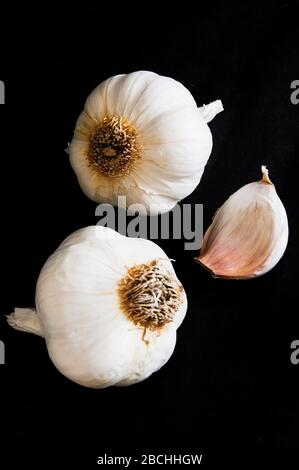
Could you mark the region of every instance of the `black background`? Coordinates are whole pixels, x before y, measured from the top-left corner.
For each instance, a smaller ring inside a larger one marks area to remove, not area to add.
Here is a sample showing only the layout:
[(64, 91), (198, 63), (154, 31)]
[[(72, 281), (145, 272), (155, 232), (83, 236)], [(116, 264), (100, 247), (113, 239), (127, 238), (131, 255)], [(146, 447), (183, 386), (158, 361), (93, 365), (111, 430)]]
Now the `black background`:
[[(3, 277), (1, 295), (0, 338), (6, 344), (6, 366), (0, 366), (1, 434), (0, 447), (32, 448), (37, 447), (93, 447), (98, 455), (118, 449), (140, 451), (175, 449), (178, 454), (186, 450), (229, 449), (257, 450), (294, 450), (299, 448), (298, 422), (299, 418), (299, 367), (290, 363), (290, 342), (299, 338), (298, 293), (298, 163), (299, 107), (290, 102), (290, 83), (299, 78), (299, 29), (298, 2), (285, 1), (266, 4), (199, 3), (196, 11), (187, 6), (173, 7), (166, 15), (155, 5), (96, 7), (85, 4), (64, 11), (59, 7), (27, 8), (3, 14), (1, 22), (7, 26), (1, 37), (1, 78), (6, 84), (6, 105), (1, 107), (1, 201), (2, 241), (1, 268)], [(196, 252), (184, 251), (184, 240), (158, 242), (171, 258), (176, 258), (175, 269), (186, 290), (189, 301), (188, 314), (178, 333), (177, 347), (169, 363), (149, 379), (132, 387), (91, 390), (75, 385), (58, 373), (48, 358), (43, 339), (14, 331), (7, 326), (4, 314), (10, 313), (14, 306), (34, 306), (34, 290), (39, 271), (46, 259), (62, 240), (74, 230), (97, 222), (94, 212), (96, 204), (88, 200), (81, 191), (64, 150), (71, 138), (75, 122), (89, 93), (98, 83), (112, 75), (140, 70), (149, 70), (178, 79), (191, 91), (199, 105), (221, 98), (225, 109), (210, 125), (214, 141), (214, 147), (199, 187), (183, 202), (204, 204), (204, 227), (208, 226), (214, 212), (231, 193), (246, 183), (260, 179), (260, 165), (266, 163), (289, 216), (290, 234), (288, 248), (281, 262), (268, 274), (255, 280), (234, 282), (214, 279), (192, 260)]]

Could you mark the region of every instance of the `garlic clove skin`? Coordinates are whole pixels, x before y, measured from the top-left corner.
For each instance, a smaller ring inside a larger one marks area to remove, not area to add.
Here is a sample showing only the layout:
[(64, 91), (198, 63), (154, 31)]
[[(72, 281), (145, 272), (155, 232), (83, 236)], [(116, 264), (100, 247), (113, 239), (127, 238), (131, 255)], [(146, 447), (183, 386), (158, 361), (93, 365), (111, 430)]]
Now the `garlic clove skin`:
[[(185, 317), (187, 306), (186, 295), (176, 275), (171, 262), (161, 248), (149, 240), (129, 238), (125, 237), (110, 229), (98, 226), (92, 226), (80, 230), (70, 235), (47, 260), (39, 276), (36, 289), (36, 313), (28, 309), (18, 309), (8, 317), (9, 324), (16, 329), (37, 333), (45, 338), (50, 358), (58, 370), (69, 379), (84, 386), (94, 388), (103, 388), (114, 385), (119, 386), (131, 385), (145, 379), (164, 365), (172, 355), (176, 342), (176, 331)], [(175, 299), (170, 320), (163, 316), (159, 308), (158, 299), (162, 296), (159, 280), (149, 288), (147, 282), (156, 280), (149, 273), (151, 269), (167, 281), (167, 293)], [(150, 316), (153, 312), (154, 303), (161, 314), (160, 323), (156, 326)], [(128, 299), (134, 302), (133, 306), (139, 314), (138, 320), (127, 307)], [(139, 268), (143, 268), (139, 277), (130, 269)], [(143, 304), (153, 306), (149, 309), (143, 309)], [(176, 298), (168, 289), (175, 289)], [(138, 295), (138, 285), (142, 287)], [(148, 276), (144, 281), (142, 276)]]
[(209, 228), (204, 236), (200, 253), (200, 256), (194, 259), (208, 269), (216, 277), (231, 279), (247, 279), (259, 276), (271, 270), (278, 262), (284, 254), (288, 240), (288, 223), (286, 211), (276, 191), (275, 187), (269, 178), (268, 171), (265, 166), (262, 166), (263, 178), (259, 181), (245, 185), (229, 197), (227, 201), (218, 209)]
[[(74, 135), (68, 150), (71, 165), (75, 172), (83, 192), (92, 200), (117, 205), (119, 195), (127, 195), (127, 206), (137, 202), (144, 205), (147, 211), (153, 214), (166, 212), (172, 209), (178, 201), (186, 197), (195, 189), (199, 182), (212, 149), (212, 136), (207, 123), (219, 112), (224, 110), (219, 100), (209, 105), (198, 108), (190, 92), (180, 82), (145, 70), (124, 75), (118, 75), (102, 82), (88, 97), (83, 111), (77, 121)], [(108, 135), (103, 126), (104, 122), (112, 131)], [(120, 134), (124, 137), (119, 145), (117, 140)]]

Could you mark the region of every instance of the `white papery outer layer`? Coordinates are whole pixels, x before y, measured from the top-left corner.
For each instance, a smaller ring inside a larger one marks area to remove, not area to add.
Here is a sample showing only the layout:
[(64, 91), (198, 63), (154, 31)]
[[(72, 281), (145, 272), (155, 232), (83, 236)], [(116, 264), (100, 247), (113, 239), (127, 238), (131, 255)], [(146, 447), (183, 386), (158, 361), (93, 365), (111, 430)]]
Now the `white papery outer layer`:
[(185, 316), (187, 305), (185, 293), (183, 302), (173, 321), (165, 326), (159, 334), (148, 330), (146, 334), (146, 342), (142, 340), (143, 328), (137, 327), (125, 316), (120, 307), (117, 289), (119, 280), (126, 275), (128, 267), (158, 259), (172, 276), (176, 277), (173, 267), (163, 250), (149, 240), (127, 238), (110, 229), (97, 226), (83, 228), (69, 236), (45, 263), (38, 280), (36, 292), (36, 308), (51, 359), (60, 372), (70, 379), (84, 386), (99, 388), (115, 385), (129, 385), (143, 380), (160, 368), (170, 357), (176, 344), (176, 331)]
[[(150, 206), (155, 206), (156, 213), (169, 211), (177, 202), (190, 194), (199, 183), (212, 148), (212, 136), (206, 121), (223, 109), (220, 100), (213, 103), (211, 113), (208, 112), (209, 105), (204, 108), (198, 108), (190, 92), (180, 83), (170, 78), (161, 76), (152, 72), (141, 71), (123, 75), (118, 75), (103, 82), (91, 93), (86, 102), (84, 110), (78, 119), (73, 139), (69, 148), (70, 162), (77, 175), (81, 187), (87, 196), (93, 200), (117, 205), (117, 195), (127, 195), (127, 206), (137, 202), (144, 205), (148, 211)], [(137, 128), (138, 138), (142, 148), (141, 159), (137, 161), (135, 167), (128, 176), (113, 178), (105, 176), (89, 165), (87, 156), (90, 135), (106, 116), (125, 116), (130, 123)]]

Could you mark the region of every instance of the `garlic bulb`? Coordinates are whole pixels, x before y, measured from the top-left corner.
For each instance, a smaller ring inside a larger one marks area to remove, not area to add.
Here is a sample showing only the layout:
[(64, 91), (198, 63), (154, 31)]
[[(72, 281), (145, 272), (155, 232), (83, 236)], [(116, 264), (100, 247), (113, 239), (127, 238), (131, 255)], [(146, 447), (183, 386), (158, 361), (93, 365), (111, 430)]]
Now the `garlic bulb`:
[(200, 255), (196, 260), (207, 268), (217, 277), (236, 279), (246, 279), (262, 275), (272, 269), (281, 258), (286, 248), (288, 239), (288, 222), (285, 209), (268, 175), (268, 170), (262, 165), (262, 180), (245, 185), (231, 196), (216, 213), (214, 218), (203, 239)]
[(69, 236), (48, 259), (41, 271), (36, 287), (36, 310), (18, 309), (8, 317), (8, 323), (13, 327), (20, 330), (35, 333), (45, 338), (50, 358), (61, 373), (78, 384), (94, 388), (102, 388), (114, 385), (121, 386), (130, 385), (142, 381), (163, 366), (173, 353), (176, 341), (176, 331), (185, 316), (187, 305), (186, 295), (166, 254), (153, 242), (143, 239), (127, 238), (110, 229), (98, 226), (92, 226), (77, 231)]
[(84, 109), (77, 121), (74, 136), (68, 148), (71, 164), (77, 176), (82, 190), (91, 200), (118, 205), (118, 195), (126, 195), (126, 207), (134, 203), (144, 204), (146, 211), (155, 214), (168, 211), (194, 190), (200, 180), (212, 148), (212, 136), (207, 123), (219, 112), (223, 110), (221, 101), (217, 100), (209, 105), (198, 108), (190, 92), (180, 83), (173, 79), (161, 76), (152, 72), (141, 71), (123, 75), (118, 75), (106, 80), (93, 90), (87, 99)]

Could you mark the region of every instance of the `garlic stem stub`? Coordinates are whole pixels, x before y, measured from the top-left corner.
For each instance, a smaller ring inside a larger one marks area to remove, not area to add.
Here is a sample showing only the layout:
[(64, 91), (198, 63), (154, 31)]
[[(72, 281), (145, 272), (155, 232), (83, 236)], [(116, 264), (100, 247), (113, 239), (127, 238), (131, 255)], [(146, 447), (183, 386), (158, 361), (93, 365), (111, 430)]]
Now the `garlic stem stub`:
[(195, 260), (205, 267), (216, 277), (231, 279), (247, 279), (257, 277), (271, 270), (278, 262), (284, 254), (288, 240), (288, 221), (285, 209), (268, 174), (267, 168), (262, 165), (262, 180), (245, 185), (233, 194), (229, 198), (217, 211), (210, 226), (204, 236), (199, 256)]
[(82, 190), (91, 199), (99, 203), (103, 202), (117, 205), (118, 196), (127, 196), (127, 206), (136, 203), (143, 204), (152, 215), (169, 211), (182, 199), (189, 195), (198, 185), (212, 149), (212, 136), (207, 123), (223, 109), (221, 101), (217, 100), (199, 108), (191, 94), (183, 85), (176, 80), (146, 71), (139, 71), (125, 75), (117, 75), (106, 80), (93, 90), (87, 99), (83, 111), (77, 121), (73, 138), (68, 149), (71, 165), (75, 172)]
[(124, 237), (111, 229), (98, 226), (91, 226), (77, 231), (70, 235), (49, 258), (42, 269), (38, 279), (36, 290), (36, 310), (18, 308), (7, 318), (10, 325), (16, 329), (37, 334), (45, 338), (50, 358), (59, 371), (73, 381), (84, 386), (94, 388), (104, 388), (112, 385), (125, 386), (140, 382), (162, 367), (172, 355), (176, 342), (176, 331), (185, 317), (187, 306), (186, 294), (174, 271), (171, 261), (160, 247), (149, 240)]

